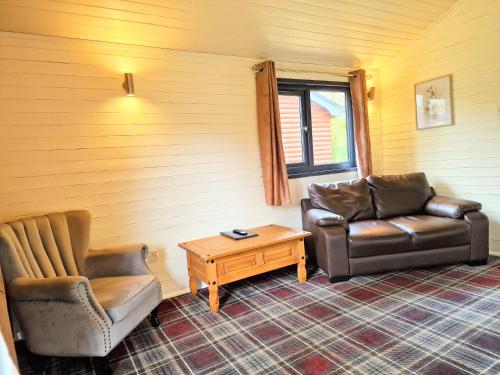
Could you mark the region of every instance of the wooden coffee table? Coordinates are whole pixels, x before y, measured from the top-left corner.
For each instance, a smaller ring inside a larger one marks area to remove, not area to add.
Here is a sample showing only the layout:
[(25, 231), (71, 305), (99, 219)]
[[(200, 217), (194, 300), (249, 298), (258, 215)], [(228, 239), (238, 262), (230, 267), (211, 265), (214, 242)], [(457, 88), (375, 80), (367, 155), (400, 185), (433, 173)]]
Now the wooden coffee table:
[(240, 240), (234, 240), (220, 235), (187, 242), (179, 243), (180, 247), (186, 250), (188, 266), (190, 291), (194, 296), (198, 292), (198, 279), (208, 285), (210, 309), (214, 312), (219, 310), (218, 286), (252, 276), (294, 264), (297, 264), (298, 281), (302, 283), (306, 281), (304, 238), (311, 235), (310, 232), (292, 229), (276, 225), (268, 225), (249, 229), (249, 231), (256, 232), (258, 236)]

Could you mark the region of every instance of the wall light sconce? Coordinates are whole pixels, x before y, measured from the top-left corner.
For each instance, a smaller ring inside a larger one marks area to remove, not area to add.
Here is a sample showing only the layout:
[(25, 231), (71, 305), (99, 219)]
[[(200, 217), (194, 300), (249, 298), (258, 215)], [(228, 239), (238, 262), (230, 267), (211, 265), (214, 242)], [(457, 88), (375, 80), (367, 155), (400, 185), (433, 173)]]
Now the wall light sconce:
[(133, 78), (133, 74), (131, 73), (124, 73), (124, 81), (122, 85), (123, 88), (127, 94), (127, 96), (135, 96)]
[(375, 101), (375, 87), (370, 87), (370, 88), (367, 93), (368, 102), (369, 101)]

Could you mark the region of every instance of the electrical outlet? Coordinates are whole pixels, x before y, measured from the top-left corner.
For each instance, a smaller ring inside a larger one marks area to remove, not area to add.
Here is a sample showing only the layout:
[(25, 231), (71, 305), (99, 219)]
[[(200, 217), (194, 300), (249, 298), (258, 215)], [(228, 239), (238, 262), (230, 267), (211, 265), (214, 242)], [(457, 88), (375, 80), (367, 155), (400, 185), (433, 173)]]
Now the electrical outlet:
[(148, 255), (148, 263), (153, 263), (157, 262), (158, 258), (157, 252), (155, 250), (154, 252), (150, 252)]

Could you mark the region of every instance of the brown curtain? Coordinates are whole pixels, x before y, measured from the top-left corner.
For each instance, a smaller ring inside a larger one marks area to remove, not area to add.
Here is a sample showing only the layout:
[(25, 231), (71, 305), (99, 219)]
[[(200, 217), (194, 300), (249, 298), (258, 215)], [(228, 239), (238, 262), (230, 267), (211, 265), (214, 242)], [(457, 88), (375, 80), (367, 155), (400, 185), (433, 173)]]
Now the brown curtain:
[(266, 61), (257, 65), (256, 80), (258, 124), (258, 129), (266, 202), (269, 205), (277, 206), (290, 204), (291, 201), (288, 183), (288, 179), (281, 134), (281, 128), (278, 97), (278, 91), (275, 70), (275, 64), (271, 61)]
[(350, 72), (356, 77), (350, 77), (350, 87), (353, 111), (354, 123), (354, 132), (358, 169), (359, 173), (362, 177), (366, 177), (372, 173), (372, 164), (368, 115), (367, 96), (365, 72), (363, 69)]

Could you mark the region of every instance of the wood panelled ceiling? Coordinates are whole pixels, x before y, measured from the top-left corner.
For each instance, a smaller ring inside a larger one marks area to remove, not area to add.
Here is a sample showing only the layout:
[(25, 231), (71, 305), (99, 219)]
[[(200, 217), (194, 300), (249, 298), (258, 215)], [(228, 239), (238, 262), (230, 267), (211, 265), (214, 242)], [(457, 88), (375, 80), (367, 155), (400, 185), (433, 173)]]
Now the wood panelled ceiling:
[(375, 65), (382, 60), (393, 56), (431, 24), (438, 20), (457, 0), (112, 0), (0, 0), (0, 30), (119, 43), (257, 58), (335, 65)]

